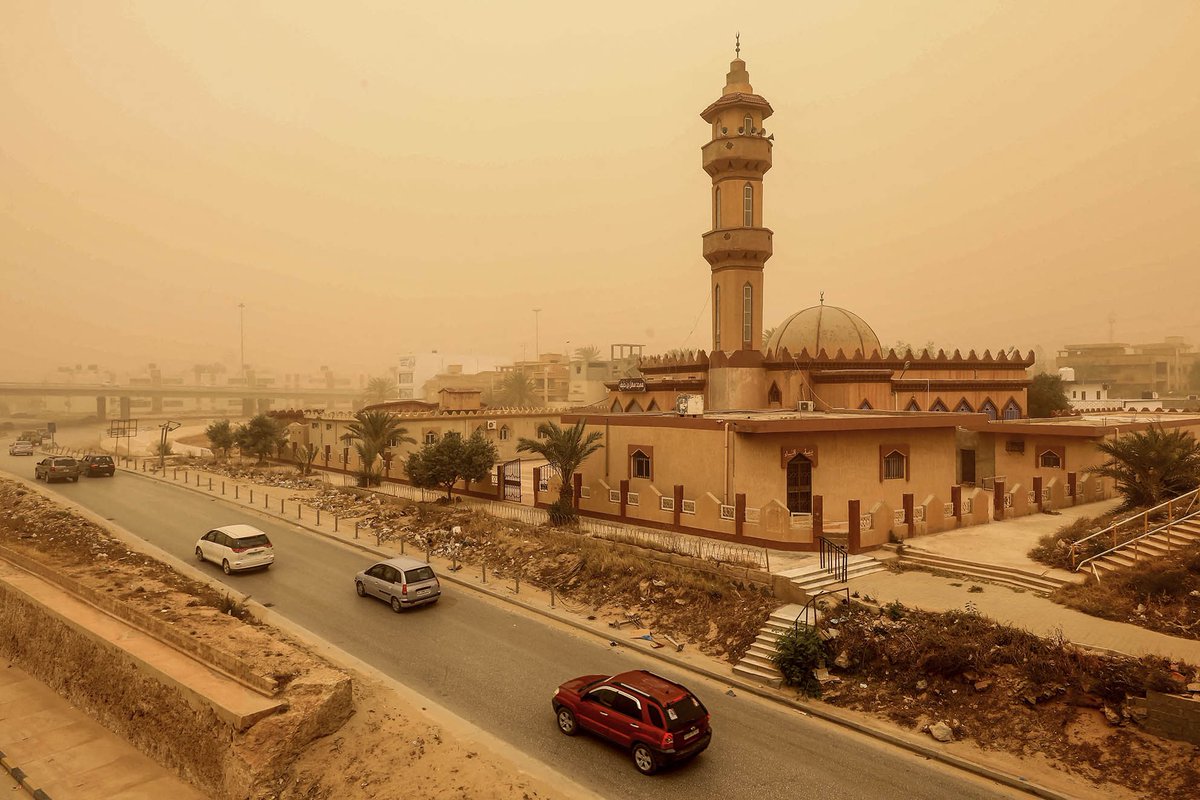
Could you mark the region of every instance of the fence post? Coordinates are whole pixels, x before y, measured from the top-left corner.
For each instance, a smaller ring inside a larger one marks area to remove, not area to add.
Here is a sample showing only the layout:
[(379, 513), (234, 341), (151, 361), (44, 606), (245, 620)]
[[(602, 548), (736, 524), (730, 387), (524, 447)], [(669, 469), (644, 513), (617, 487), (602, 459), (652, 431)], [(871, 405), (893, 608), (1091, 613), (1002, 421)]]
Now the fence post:
[(764, 549), (765, 563), (767, 572), (770, 573), (769, 553), (769, 549), (765, 548)]
[(269, 509), (269, 494), (264, 492), (264, 507), (265, 509)]
[(173, 468), (173, 480), (177, 480), (178, 478), (178, 470), (177, 468)]
[(224, 495), (225, 493), (225, 483), (224, 479), (221, 483), (221, 494)]
[(515, 586), (514, 593), (519, 594), (520, 583), (519, 574), (514, 576)]
[(211, 477), (209, 479), (209, 491), (213, 491), (213, 481)]
[(316, 508), (316, 526), (320, 526), (320, 507)]
[(550, 586), (550, 607), (555, 609), (555, 591), (553, 586)]

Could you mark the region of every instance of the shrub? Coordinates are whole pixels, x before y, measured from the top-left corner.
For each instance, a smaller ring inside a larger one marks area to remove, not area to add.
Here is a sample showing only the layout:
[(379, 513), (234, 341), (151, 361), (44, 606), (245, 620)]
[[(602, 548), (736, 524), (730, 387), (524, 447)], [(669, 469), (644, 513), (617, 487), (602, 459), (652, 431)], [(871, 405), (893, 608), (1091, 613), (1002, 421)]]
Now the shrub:
[(812, 697), (820, 697), (820, 685), (812, 672), (823, 663), (825, 655), (823, 644), (815, 628), (807, 626), (795, 626), (776, 642), (776, 651), (771, 660), (783, 675), (785, 682)]

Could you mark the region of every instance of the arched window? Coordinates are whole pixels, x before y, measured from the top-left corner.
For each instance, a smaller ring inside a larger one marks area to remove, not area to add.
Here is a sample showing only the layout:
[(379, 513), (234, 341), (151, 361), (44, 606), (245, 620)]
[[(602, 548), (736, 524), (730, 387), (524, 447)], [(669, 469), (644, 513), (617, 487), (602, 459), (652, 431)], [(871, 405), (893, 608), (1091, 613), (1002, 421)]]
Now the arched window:
[(963, 397), (955, 409), (957, 413), (973, 413), (974, 411), (969, 402)]
[(713, 305), (714, 323), (714, 350), (721, 351), (721, 319), (720, 315), (721, 311), (720, 285), (714, 287)]
[(614, 400), (610, 409), (610, 412), (615, 413), (621, 413), (623, 409), (619, 400)]
[(750, 283), (746, 283), (743, 288), (743, 347), (749, 346), (752, 342), (753, 300), (753, 289)]
[(754, 129), (753, 120), (752, 116), (746, 115), (743, 121), (743, 133), (746, 135), (750, 135)]
[(883, 464), (883, 476), (884, 480), (905, 479), (907, 475), (907, 459), (905, 455), (897, 450), (893, 450), (884, 457)]
[(651, 400), (647, 406), (646, 411), (659, 411), (660, 409), (655, 399), (651, 399)]
[(778, 407), (782, 405), (782, 393), (776, 382), (773, 382), (768, 391), (768, 407)]
[(935, 412), (948, 412), (948, 408), (939, 397), (933, 404), (930, 408), (930, 411)]
[(743, 227), (753, 227), (754, 223), (753, 209), (754, 203), (754, 188), (748, 181), (744, 186), (743, 195)]
[(719, 187), (714, 189), (713, 229), (719, 229), (721, 226), (721, 191)]
[(639, 478), (650, 479), (652, 475), (652, 465), (650, 457), (640, 449), (634, 451), (631, 456), (631, 469), (630, 473), (632, 478)]
[(643, 411), (643, 409), (636, 399), (634, 399), (627, 405), (625, 411), (629, 413), (639, 413)]
[(503, 441), (509, 439), (509, 429), (507, 425), (503, 425), (499, 430), (499, 439)]
[(906, 411), (912, 412), (921, 410), (919, 405), (915, 398), (909, 401), (905, 408)]
[(998, 419), (999, 412), (997, 408), (991, 400), (987, 400), (980, 406), (980, 411), (985, 414), (986, 414), (988, 419), (993, 421)]
[(871, 410), (874, 408), (868, 400), (864, 399), (858, 408), (861, 410)]
[(437, 431), (431, 430), (425, 432), (424, 437), (424, 444), (435, 444), (438, 440), (438, 435)]
[(1010, 399), (1004, 408), (1003, 417), (1006, 420), (1016, 420), (1021, 419), (1022, 415), (1021, 407), (1016, 402), (1014, 399)]
[(1052, 450), (1045, 450), (1039, 456), (1039, 467), (1048, 468), (1053, 468), (1057, 469), (1062, 467), (1062, 460), (1059, 454)]

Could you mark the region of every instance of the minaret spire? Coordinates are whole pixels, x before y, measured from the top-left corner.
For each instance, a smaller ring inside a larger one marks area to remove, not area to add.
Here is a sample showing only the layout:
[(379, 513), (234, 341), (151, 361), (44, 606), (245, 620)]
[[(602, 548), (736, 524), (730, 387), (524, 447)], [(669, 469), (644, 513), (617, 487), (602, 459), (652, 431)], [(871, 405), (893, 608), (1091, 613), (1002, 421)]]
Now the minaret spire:
[(740, 32), (735, 33), (735, 57), (740, 59)]

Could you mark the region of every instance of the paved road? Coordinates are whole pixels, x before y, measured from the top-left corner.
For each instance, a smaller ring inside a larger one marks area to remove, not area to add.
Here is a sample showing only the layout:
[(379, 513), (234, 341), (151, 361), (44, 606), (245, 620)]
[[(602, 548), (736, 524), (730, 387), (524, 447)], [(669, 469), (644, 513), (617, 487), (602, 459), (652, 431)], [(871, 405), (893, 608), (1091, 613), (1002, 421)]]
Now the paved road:
[[(372, 561), (366, 554), (195, 493), (121, 473), (114, 479), (81, 479), (78, 484), (54, 484), (51, 488), (180, 558), (192, 558), (197, 537), (211, 527), (245, 521), (269, 532), (278, 558), (270, 571), (225, 577), (215, 565), (205, 565), (214, 575), (313, 632), (608, 798), (686, 798), (709, 797), (779, 799), (989, 798), (1025, 796), (750, 696), (727, 697), (719, 684), (674, 670), (651, 658), (524, 615), (462, 587), (446, 583), (440, 603), (396, 615), (384, 603), (355, 596), (351, 577)], [(648, 779), (636, 773), (627, 754), (589, 737), (568, 738), (557, 732), (550, 707), (551, 694), (561, 681), (580, 674), (614, 672), (643, 666), (689, 685), (711, 709), (715, 737), (708, 751), (690, 764)], [(34, 459), (0, 456), (0, 468), (32, 479)]]

